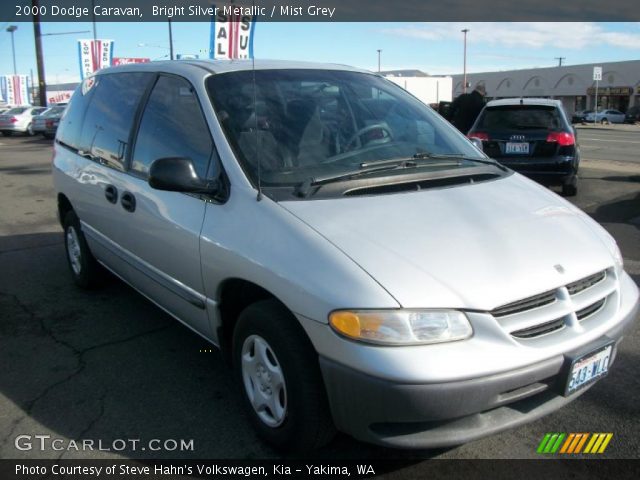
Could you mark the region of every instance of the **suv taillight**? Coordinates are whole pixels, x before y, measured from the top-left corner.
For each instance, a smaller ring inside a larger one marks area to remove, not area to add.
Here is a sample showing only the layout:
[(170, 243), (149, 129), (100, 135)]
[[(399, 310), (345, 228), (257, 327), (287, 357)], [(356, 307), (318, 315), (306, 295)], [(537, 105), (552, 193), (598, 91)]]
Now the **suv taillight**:
[(551, 143), (558, 143), (559, 146), (570, 146), (575, 144), (575, 138), (573, 134), (566, 132), (552, 132), (548, 134), (546, 142)]
[(488, 133), (484, 132), (469, 132), (467, 135), (468, 138), (476, 138), (482, 141), (489, 141), (489, 137)]

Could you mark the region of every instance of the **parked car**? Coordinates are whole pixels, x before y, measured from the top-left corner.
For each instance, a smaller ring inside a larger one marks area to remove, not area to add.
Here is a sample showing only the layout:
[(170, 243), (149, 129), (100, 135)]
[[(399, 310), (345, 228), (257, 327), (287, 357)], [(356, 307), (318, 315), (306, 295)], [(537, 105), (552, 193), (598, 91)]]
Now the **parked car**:
[(628, 111), (626, 112), (624, 122), (627, 123), (634, 124), (632, 123), (640, 122), (640, 106), (632, 106), (634, 107), (630, 107)]
[(572, 116), (571, 121), (573, 123), (584, 123), (587, 115), (593, 113), (593, 110), (583, 110), (575, 112)]
[[(69, 270), (79, 287), (99, 286), (101, 267), (109, 269), (171, 315), (221, 349), (234, 367), (248, 417), (261, 437), (279, 449), (307, 450), (329, 442), (336, 428), (361, 440), (394, 447), (417, 448), (458, 445), (538, 418), (575, 400), (611, 369), (620, 340), (638, 313), (638, 288), (624, 270), (622, 256), (613, 238), (587, 215), (558, 196), (486, 156), (438, 114), (393, 83), (375, 74), (343, 66), (292, 62), (187, 60), (130, 65), (106, 69), (83, 81), (62, 118), (54, 146), (53, 175)], [(550, 142), (567, 144), (569, 134), (560, 122)], [(557, 115), (552, 104), (530, 105), (534, 112)]]
[(31, 129), (35, 135), (39, 134), (43, 134), (45, 130), (45, 117), (52, 108), (48, 108), (38, 114), (33, 116), (32, 121), (32, 125)]
[(45, 115), (44, 119), (44, 128), (42, 133), (44, 137), (50, 139), (54, 138), (60, 121), (61, 116), (63, 115), (66, 108), (66, 104), (58, 104), (50, 109)]
[(36, 107), (24, 106), (22, 107), (15, 107), (0, 115), (0, 130), (4, 136), (9, 136), (16, 132), (23, 133), (30, 135), (34, 134), (32, 126), (33, 116), (37, 115), (47, 109), (43, 107)]
[(580, 158), (580, 152), (576, 138), (576, 131), (570, 124), (559, 100), (528, 98), (524, 99), (516, 98), (491, 101), (485, 107), (478, 117), (468, 136), (482, 141), (483, 150), (488, 156), (497, 160), (502, 164), (545, 185), (561, 185), (564, 196), (572, 196), (577, 194), (577, 176)]
[(612, 123), (623, 123), (625, 120), (625, 114), (617, 110), (607, 109), (608, 110), (598, 111), (597, 114), (593, 112), (585, 116), (585, 121), (587, 122), (607, 124)]

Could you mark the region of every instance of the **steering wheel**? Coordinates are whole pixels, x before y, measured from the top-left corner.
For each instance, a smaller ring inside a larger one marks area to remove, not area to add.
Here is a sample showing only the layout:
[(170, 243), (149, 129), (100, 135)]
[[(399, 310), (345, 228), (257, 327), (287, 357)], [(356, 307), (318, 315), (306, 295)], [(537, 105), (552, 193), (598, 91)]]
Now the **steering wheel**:
[(384, 140), (383, 144), (393, 140), (393, 135), (390, 129), (386, 125), (380, 124), (374, 124), (362, 128), (353, 134), (349, 140), (345, 143), (343, 147), (343, 151), (349, 151), (352, 144), (357, 140), (359, 141), (359, 146), (364, 146), (360, 140), (363, 135), (371, 131), (380, 130), (387, 135), (379, 139), (369, 140), (371, 141), (366, 143), (377, 140)]

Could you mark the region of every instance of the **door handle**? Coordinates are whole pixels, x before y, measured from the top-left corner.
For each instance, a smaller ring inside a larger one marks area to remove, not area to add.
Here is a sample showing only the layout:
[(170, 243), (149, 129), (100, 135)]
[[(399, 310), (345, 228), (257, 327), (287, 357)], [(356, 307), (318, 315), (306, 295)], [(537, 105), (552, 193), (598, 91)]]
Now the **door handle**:
[(104, 192), (106, 198), (109, 202), (113, 204), (117, 203), (118, 196), (118, 192), (116, 188), (112, 185), (107, 185)]
[(130, 212), (134, 212), (136, 207), (136, 201), (135, 197), (132, 193), (128, 192), (125, 191), (122, 195), (121, 202), (122, 207), (127, 211)]

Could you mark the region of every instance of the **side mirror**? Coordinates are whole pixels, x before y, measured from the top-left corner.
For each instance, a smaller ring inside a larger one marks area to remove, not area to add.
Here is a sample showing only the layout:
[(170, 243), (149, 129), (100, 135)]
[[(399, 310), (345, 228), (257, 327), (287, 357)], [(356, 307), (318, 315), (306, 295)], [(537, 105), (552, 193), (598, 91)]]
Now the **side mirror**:
[(193, 193), (199, 193), (214, 194), (220, 189), (217, 181), (209, 182), (200, 178), (197, 173), (191, 159), (180, 157), (168, 157), (155, 160), (150, 166), (148, 182), (151, 187), (158, 190)]
[(468, 139), (476, 148), (482, 152), (483, 150), (483, 144), (482, 140), (476, 137), (472, 137)]

